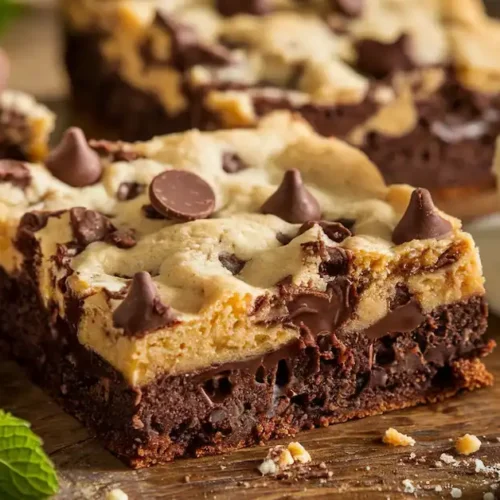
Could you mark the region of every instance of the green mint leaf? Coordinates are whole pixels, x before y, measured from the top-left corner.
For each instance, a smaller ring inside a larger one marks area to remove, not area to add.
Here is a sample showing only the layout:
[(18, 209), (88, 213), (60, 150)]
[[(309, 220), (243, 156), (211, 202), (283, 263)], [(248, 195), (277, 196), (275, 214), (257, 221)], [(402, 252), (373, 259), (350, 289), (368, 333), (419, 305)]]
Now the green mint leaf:
[(0, 498), (4, 500), (13, 500), (24, 499), (28, 500), (43, 499), (55, 494), (59, 488), (57, 477), (52, 463), (43, 450), (41, 439), (31, 431), (29, 423), (0, 410)]

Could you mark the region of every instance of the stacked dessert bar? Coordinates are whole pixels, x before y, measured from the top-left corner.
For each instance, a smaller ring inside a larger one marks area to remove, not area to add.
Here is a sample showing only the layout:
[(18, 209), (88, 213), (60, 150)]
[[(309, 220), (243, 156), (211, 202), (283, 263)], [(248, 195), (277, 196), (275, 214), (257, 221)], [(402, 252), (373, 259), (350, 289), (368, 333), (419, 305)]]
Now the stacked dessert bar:
[(445, 200), (494, 191), (495, 179), (492, 168), (496, 137), (500, 131), (500, 23), (487, 17), (481, 0), (200, 0), (167, 2), (123, 0), (62, 0), (67, 36), (66, 63), (77, 103), (101, 123), (105, 123), (123, 139), (146, 139), (154, 135), (196, 127), (204, 130), (254, 126), (263, 115), (283, 107), (301, 114), (322, 135), (339, 137), (362, 149), (379, 168), (388, 183), (406, 183), (431, 189), (436, 198)]
[(18, 163), (18, 174), (27, 180), (22, 184), (0, 179), (0, 342), (66, 409), (97, 433), (110, 450), (135, 468), (183, 457), (216, 454), (307, 429), (444, 399), (463, 389), (477, 389), (493, 382), (481, 360), (495, 344), (484, 338), (487, 320), (481, 264), (472, 238), (462, 230), (460, 222), (435, 208), (429, 191), (402, 185), (387, 186), (375, 166), (361, 152), (336, 139), (323, 138), (301, 120), (286, 113), (270, 114), (254, 129), (208, 132), (192, 131), (135, 144), (86, 141), (80, 129), (70, 129), (43, 165)]

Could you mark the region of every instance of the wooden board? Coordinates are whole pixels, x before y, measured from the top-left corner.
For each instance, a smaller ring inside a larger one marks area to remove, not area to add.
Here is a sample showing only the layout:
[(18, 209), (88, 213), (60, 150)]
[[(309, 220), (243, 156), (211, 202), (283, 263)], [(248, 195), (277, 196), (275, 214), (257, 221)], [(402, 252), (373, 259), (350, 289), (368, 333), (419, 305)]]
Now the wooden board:
[[(403, 480), (410, 479), (417, 489), (418, 498), (451, 498), (451, 487), (461, 488), (464, 499), (481, 499), (485, 492), (491, 491), (490, 485), (500, 484), (500, 476), (495, 478), (474, 472), (474, 459), (479, 458), (487, 465), (500, 464), (500, 383), (493, 388), (460, 395), (444, 403), (406, 410), (302, 433), (297, 438), (313, 456), (315, 471), (320, 471), (318, 464), (324, 461), (328, 470), (333, 472), (332, 479), (279, 480), (268, 476), (263, 478), (256, 469), (266, 455), (268, 447), (255, 447), (224, 456), (178, 461), (169, 465), (136, 471), (128, 469), (109, 453), (74, 419), (66, 414), (38, 388), (29, 382), (14, 363), (0, 360), (0, 407), (32, 422), (33, 430), (44, 439), (46, 449), (57, 467), (62, 487), (59, 498), (66, 500), (104, 500), (106, 491), (115, 487), (123, 488), (131, 500), (178, 499), (235, 499), (348, 498), (352, 500), (409, 498), (404, 492)], [(456, 454), (451, 441), (467, 432), (479, 436), (483, 443), (480, 451), (457, 467), (445, 464), (441, 468), (434, 465), (442, 453)], [(386, 429), (391, 426), (414, 437), (418, 443), (412, 448), (393, 448), (381, 443), (381, 437)], [(487, 359), (488, 368), (500, 379), (500, 349)], [(500, 338), (500, 319), (492, 318), (489, 334)], [(443, 488), (441, 495), (435, 492), (436, 485)], [(409, 459), (412, 452), (417, 459)]]

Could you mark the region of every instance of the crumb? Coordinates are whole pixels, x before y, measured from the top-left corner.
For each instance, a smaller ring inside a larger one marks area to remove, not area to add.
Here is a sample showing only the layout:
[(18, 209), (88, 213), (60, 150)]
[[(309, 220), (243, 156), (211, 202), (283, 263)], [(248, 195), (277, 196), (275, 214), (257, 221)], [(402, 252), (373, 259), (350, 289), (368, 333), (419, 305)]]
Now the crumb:
[(370, 466), (366, 466), (366, 470), (369, 471), (371, 470), (371, 467)]
[(325, 462), (321, 462), (319, 465), (320, 468), (322, 469), (326, 469), (327, 467)]
[(294, 464), (294, 459), (292, 455), (288, 449), (283, 449), (279, 455), (277, 464), (280, 469), (284, 469), (288, 467), (290, 465)]
[(223, 470), (227, 469), (227, 466), (222, 464), (220, 464), (220, 469)]
[(407, 479), (406, 479), (402, 481), (402, 483), (404, 486), (405, 487), (404, 490), (405, 493), (414, 493), (416, 489), (411, 480)]
[(452, 456), (448, 454), (442, 453), (440, 456), (440, 460), (448, 465), (455, 464), (456, 462), (455, 458)]
[(477, 473), (485, 471), (486, 468), (483, 461), (479, 459), (475, 459), (475, 472)]
[(106, 496), (106, 500), (128, 500), (128, 496), (125, 492), (120, 489), (114, 489), (109, 492), (108, 492)]
[(303, 464), (306, 463), (311, 462), (311, 456), (307, 451), (299, 442), (293, 442), (288, 445), (288, 450), (293, 458), (293, 460)]
[(494, 490), (494, 491), (498, 489), (499, 485), (497, 484), (491, 484), (490, 487), (490, 489)]
[(319, 484), (326, 484), (327, 482), (328, 481), (324, 478), (321, 478), (319, 482), (321, 483)]
[(443, 467), (443, 465), (441, 461), (436, 461), (434, 465), (435, 465), (435, 467), (439, 468)]
[(451, 490), (451, 494), (452, 498), (458, 499), (462, 497), (462, 490), (458, 488), (452, 488)]
[(483, 500), (495, 500), (494, 495), (493, 493), (489, 492), (483, 494)]
[(259, 472), (260, 471), (263, 476), (272, 474), (273, 476), (278, 470), (278, 468), (273, 460), (268, 458), (264, 460), (258, 468)]
[(474, 435), (466, 434), (456, 440), (455, 447), (457, 452), (463, 455), (469, 455), (478, 451), (481, 446), (481, 441)]
[(434, 491), (439, 493), (443, 491), (443, 489), (441, 485), (437, 485), (436, 487), (435, 485)]
[(250, 483), (245, 481), (246, 482), (242, 482), (239, 484), (245, 488), (249, 488), (250, 487)]
[(385, 443), (394, 446), (415, 446), (415, 440), (411, 437), (401, 433), (394, 428), (390, 428), (386, 430), (382, 440)]
[(409, 457), (410, 460), (416, 459), (416, 454), (412, 452)]
[(328, 471), (327, 475), (328, 475), (329, 478), (333, 477), (333, 471)]

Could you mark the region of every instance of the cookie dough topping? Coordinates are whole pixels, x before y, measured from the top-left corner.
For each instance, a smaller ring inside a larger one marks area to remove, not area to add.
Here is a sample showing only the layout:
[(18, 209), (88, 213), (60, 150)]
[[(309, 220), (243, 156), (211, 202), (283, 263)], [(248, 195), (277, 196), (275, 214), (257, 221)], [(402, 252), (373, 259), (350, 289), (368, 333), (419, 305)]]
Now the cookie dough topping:
[(158, 294), (157, 288), (148, 272), (139, 272), (134, 275), (130, 289), (124, 301), (118, 306), (113, 315), (113, 320), (115, 327), (122, 328), (126, 335), (132, 336), (143, 335), (149, 331), (156, 330), (162, 327), (171, 326), (177, 322), (175, 315), (169, 306), (163, 304)]
[(204, 219), (210, 216), (214, 212), (215, 206), (215, 194), (209, 184), (200, 177), (192, 172), (177, 170), (170, 170), (162, 173), (155, 177), (150, 186), (149, 194), (151, 203), (156, 211), (168, 218), (180, 221), (192, 221), (198, 219)]
[(284, 176), (281, 184), (276, 191), (261, 207), (261, 212), (265, 214), (273, 214), (290, 223), (303, 223), (320, 219), (321, 215), (321, 209), (319, 203), (303, 184), (302, 176), (298, 170), (293, 169), (287, 171)]
[(416, 239), (421, 240), (431, 238), (439, 238), (451, 232), (452, 228), (451, 223), (439, 215), (435, 207), (430, 194), (428, 190), (421, 188), (416, 188), (413, 192), (408, 206), (405, 213), (393, 232), (392, 239), (395, 244), (399, 245)]
[(63, 182), (73, 187), (83, 187), (91, 185), (97, 182), (100, 178), (102, 174), (102, 167), (100, 159), (97, 153), (89, 147), (83, 131), (79, 128), (75, 127), (71, 127), (65, 133), (60, 143), (50, 154), (46, 161), (46, 166), (52, 173), (56, 177)]

